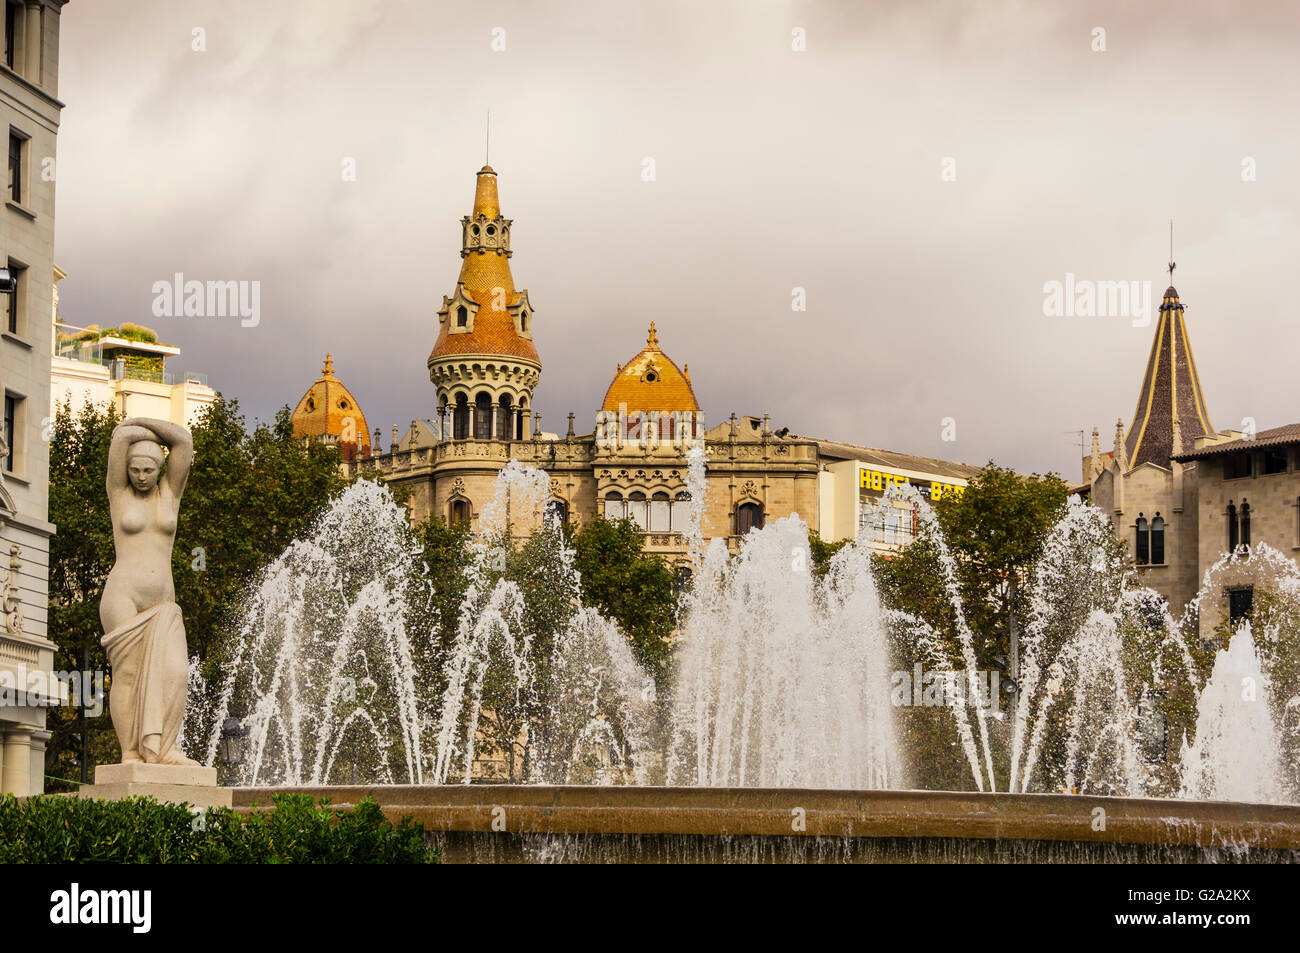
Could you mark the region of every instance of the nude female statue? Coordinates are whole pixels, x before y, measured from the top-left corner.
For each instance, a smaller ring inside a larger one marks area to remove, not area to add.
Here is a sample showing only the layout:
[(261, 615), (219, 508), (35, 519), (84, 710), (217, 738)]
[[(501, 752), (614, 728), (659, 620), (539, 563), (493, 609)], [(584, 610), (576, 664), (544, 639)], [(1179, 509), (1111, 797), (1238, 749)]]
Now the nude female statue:
[(122, 761), (197, 766), (176, 747), (184, 715), (188, 683), (188, 652), (181, 614), (176, 602), (170, 563), (180, 502), (193, 457), (192, 437), (185, 427), (157, 419), (129, 418), (118, 424), (111, 439), (106, 483), (117, 558), (105, 584), (100, 606), (104, 645), (112, 668), (110, 710), (122, 749)]

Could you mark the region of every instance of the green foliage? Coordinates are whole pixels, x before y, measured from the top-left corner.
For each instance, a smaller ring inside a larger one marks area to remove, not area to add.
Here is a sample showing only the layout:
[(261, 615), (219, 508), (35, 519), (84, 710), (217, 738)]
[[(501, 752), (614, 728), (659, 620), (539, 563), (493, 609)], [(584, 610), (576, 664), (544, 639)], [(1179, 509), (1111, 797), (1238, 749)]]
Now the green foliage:
[[(192, 429), (195, 455), (180, 510), (173, 556), (173, 578), (186, 629), (189, 652), (200, 660), (201, 673), (210, 685), (217, 683), (229, 618), (254, 574), (306, 529), (343, 485), (337, 449), (294, 438), (288, 408), (281, 409), (272, 425), (260, 423), (249, 432), (236, 402), (220, 399), (204, 410)], [(50, 633), (58, 647), (55, 670), (107, 670), (107, 659), (100, 645), (99, 598), (114, 561), (112, 528), (105, 492), (107, 455), (113, 429), (120, 419), (113, 412), (87, 407), (74, 416), (66, 404), (57, 411), (50, 447), (50, 521), (58, 527), (50, 552)], [(80, 771), (72, 760), (81, 747), (77, 711), (56, 707), (49, 712), (48, 727), (54, 733), (47, 746), (46, 773), (54, 778), (76, 778)], [(92, 764), (117, 760), (118, 751), (109, 713), (88, 721)]]
[(661, 686), (667, 677), (671, 660), (671, 640), (676, 624), (678, 604), (677, 578), (672, 569), (661, 557), (643, 552), (643, 537), (637, 524), (631, 519), (611, 521), (600, 518), (584, 523), (569, 539), (575, 554), (575, 566), (581, 576), (581, 592), (584, 603), (595, 607), (618, 624), (629, 639), (636, 657)]
[(823, 540), (817, 532), (814, 530), (809, 532), (809, 543), (814, 575), (818, 578), (823, 578), (828, 570), (831, 559), (850, 541), (846, 539), (830, 542)]
[[(1017, 585), (1037, 559), (1047, 535), (1064, 510), (1069, 487), (1056, 475), (1021, 475), (990, 462), (959, 495), (945, 496), (934, 504), (938, 526), (955, 561), (966, 619), (975, 637), (977, 658), (982, 666), (989, 666), (994, 655), (1009, 653), (1009, 624), (1012, 616), (1025, 617), (1024, 591)], [(883, 598), (890, 607), (918, 616), (940, 631), (950, 632), (956, 620), (945, 590), (936, 542), (922, 538), (891, 559), (877, 561)]]
[(274, 794), (272, 808), (241, 816), (226, 808), (210, 808), (196, 816), (186, 805), (158, 802), (149, 797), (112, 801), (48, 795), (19, 800), (8, 794), (0, 803), (0, 863), (385, 863), (437, 863), (437, 852), (425, 845), (423, 826), (406, 816), (395, 826), (386, 820), (379, 805), (367, 797), (350, 812), (330, 810), (324, 798), (318, 807), (309, 794)]

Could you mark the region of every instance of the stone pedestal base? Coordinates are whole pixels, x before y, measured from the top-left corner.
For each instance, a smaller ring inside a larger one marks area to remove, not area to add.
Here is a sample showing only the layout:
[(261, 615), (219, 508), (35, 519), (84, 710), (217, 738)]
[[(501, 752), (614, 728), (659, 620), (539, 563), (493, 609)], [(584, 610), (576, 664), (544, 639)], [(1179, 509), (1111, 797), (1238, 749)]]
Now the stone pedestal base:
[(232, 807), (232, 789), (216, 786), (216, 768), (200, 766), (168, 765), (139, 762), (118, 763), (96, 767), (94, 785), (84, 785), (79, 791), (80, 797), (114, 800), (139, 796), (150, 796), (161, 802), (187, 803), (193, 807)]

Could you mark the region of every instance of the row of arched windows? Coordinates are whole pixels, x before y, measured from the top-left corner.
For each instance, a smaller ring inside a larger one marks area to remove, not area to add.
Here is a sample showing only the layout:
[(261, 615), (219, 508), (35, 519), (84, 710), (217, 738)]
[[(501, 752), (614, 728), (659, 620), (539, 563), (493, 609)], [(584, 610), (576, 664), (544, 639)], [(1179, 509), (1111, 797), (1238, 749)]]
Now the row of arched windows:
[(1135, 555), (1137, 565), (1163, 565), (1165, 561), (1165, 522), (1158, 512), (1150, 522), (1140, 513), (1136, 523), (1136, 536)]
[[(613, 521), (630, 517), (643, 532), (682, 532), (688, 529), (690, 493), (681, 491), (671, 498), (667, 492), (659, 491), (648, 496), (640, 491), (630, 492), (625, 500), (621, 492), (613, 491), (606, 495), (604, 501), (604, 518)], [(764, 516), (761, 504), (749, 501), (737, 507), (735, 533), (742, 536), (754, 529), (762, 529)]]
[[(448, 508), (448, 521), (454, 525), (471, 523), (473, 510), (472, 503), (466, 498), (457, 498), (450, 501)], [(567, 502), (560, 500), (551, 500), (546, 505), (547, 517), (562, 525), (567, 524), (569, 516), (569, 508)]]
[(505, 439), (522, 440), (524, 436), (524, 422), (528, 415), (527, 406), (514, 404), (510, 395), (503, 395), (498, 403), (494, 403), (488, 393), (479, 393), (471, 406), (465, 394), (458, 394), (455, 403), (444, 407), (444, 413), (450, 411), (452, 438), (457, 440), (468, 439)]

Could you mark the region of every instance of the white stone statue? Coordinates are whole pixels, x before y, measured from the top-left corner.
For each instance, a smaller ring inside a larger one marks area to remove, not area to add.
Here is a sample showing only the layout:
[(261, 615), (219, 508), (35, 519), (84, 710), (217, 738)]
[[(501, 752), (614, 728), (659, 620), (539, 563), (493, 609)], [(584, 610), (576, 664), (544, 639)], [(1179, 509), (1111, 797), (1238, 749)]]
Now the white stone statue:
[(184, 716), (188, 682), (188, 652), (181, 613), (175, 599), (171, 560), (180, 502), (193, 457), (192, 438), (186, 427), (157, 419), (127, 418), (114, 430), (110, 446), (106, 482), (117, 558), (106, 582), (100, 606), (104, 645), (112, 670), (110, 709), (121, 746), (123, 763), (142, 762), (165, 765), (198, 766), (178, 750), (177, 742)]

